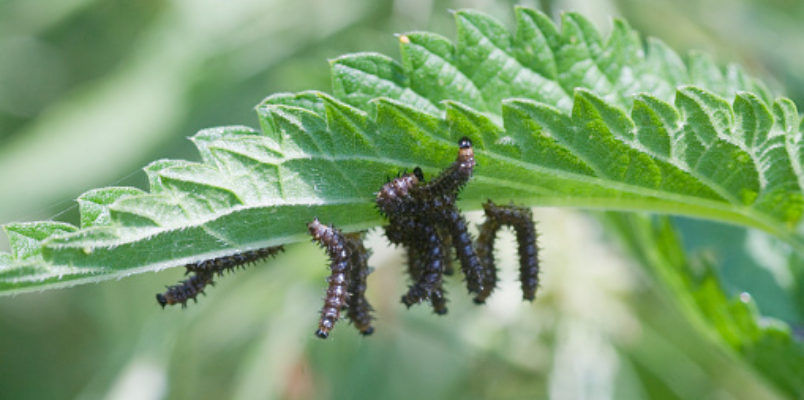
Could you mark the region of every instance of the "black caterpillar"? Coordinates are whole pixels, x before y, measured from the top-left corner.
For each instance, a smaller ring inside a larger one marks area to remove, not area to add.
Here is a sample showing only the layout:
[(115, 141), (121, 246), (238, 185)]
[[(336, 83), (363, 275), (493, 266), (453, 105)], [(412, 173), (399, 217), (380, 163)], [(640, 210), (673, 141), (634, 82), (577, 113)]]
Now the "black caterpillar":
[(231, 272), (238, 268), (243, 268), (249, 264), (276, 255), (284, 250), (283, 246), (275, 246), (212, 259), (185, 265), (186, 273), (192, 274), (189, 278), (173, 286), (169, 286), (167, 292), (156, 295), (157, 301), (163, 308), (168, 305), (181, 304), (184, 308), (189, 299), (196, 301), (198, 295), (204, 293), (204, 289), (208, 286), (213, 286), (215, 274), (222, 276), (224, 272)]
[(425, 183), (420, 169), (416, 168), (413, 174), (406, 174), (385, 184), (376, 195), (376, 204), (381, 213), (389, 219), (391, 232), (388, 238), (392, 243), (405, 246), (411, 249), (422, 248), (422, 269), (430, 272), (421, 274), (402, 301), (409, 306), (429, 297), (435, 287), (440, 284), (444, 254), (450, 253), (443, 245), (446, 237), (455, 251), (467, 281), (467, 288), (472, 293), (479, 293), (482, 289), (483, 267), (474, 249), (472, 236), (468, 233), (467, 224), (457, 208), (456, 203), (458, 194), (471, 177), (475, 164), (474, 153), (471, 142), (467, 137), (459, 140), (459, 151), (455, 162), (431, 181)]
[(493, 247), (497, 232), (504, 226), (513, 226), (517, 234), (520, 257), (520, 274), (524, 300), (533, 300), (538, 284), (539, 263), (536, 242), (537, 235), (530, 210), (514, 206), (498, 206), (490, 201), (485, 204), (486, 222), (481, 226), (480, 235), (476, 243), (468, 232), (466, 223), (456, 206), (457, 196), (471, 177), (475, 163), (471, 140), (463, 137), (459, 142), (459, 151), (456, 161), (427, 184), (418, 166), (412, 174), (405, 174), (385, 184), (376, 195), (376, 203), (379, 211), (390, 220), (384, 231), (390, 242), (406, 247), (408, 256), (408, 272), (413, 282), (402, 301), (407, 307), (428, 299), (438, 314), (446, 313), (446, 300), (442, 286), (443, 276), (447, 270), (447, 262), (451, 260), (450, 247), (454, 248), (465, 275), (468, 292), (476, 294), (475, 303), (484, 303), (497, 284), (496, 268), (493, 255)]
[(314, 241), (327, 250), (330, 261), (330, 275), (327, 281), (329, 285), (325, 297), (318, 328), (315, 333), (319, 338), (326, 339), (340, 317), (341, 310), (346, 307), (348, 316), (362, 334), (369, 335), (374, 332), (370, 324), (371, 318), (370, 313), (371, 307), (364, 296), (366, 285), (366, 277), (370, 272), (367, 265), (368, 253), (363, 245), (361, 235), (343, 235), (340, 230), (323, 224), (317, 218), (307, 224)]
[(536, 244), (537, 236), (530, 209), (512, 205), (502, 206), (494, 204), (490, 199), (483, 206), (486, 217), (486, 221), (480, 226), (476, 248), (484, 266), (484, 288), (474, 299), (475, 303), (482, 304), (497, 285), (497, 271), (493, 254), (493, 249), (497, 232), (504, 226), (514, 227), (517, 240), (520, 263), (520, 278), (524, 300), (533, 301), (539, 282), (538, 276), (539, 270), (538, 248)]

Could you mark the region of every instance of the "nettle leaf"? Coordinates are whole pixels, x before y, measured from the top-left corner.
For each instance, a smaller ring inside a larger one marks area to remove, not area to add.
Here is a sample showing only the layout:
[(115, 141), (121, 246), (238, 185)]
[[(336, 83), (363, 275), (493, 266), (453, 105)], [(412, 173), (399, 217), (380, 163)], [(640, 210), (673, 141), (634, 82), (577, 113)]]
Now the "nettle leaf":
[(454, 160), (458, 137), (469, 136), (475, 144), (478, 168), (461, 199), (464, 210), (478, 209), (486, 198), (534, 206), (563, 206), (675, 213), (760, 228), (780, 238), (804, 255), (804, 242), (796, 230), (804, 210), (800, 115), (791, 101), (777, 98), (734, 65), (723, 71), (705, 56), (693, 55), (686, 62), (656, 39), (644, 43), (625, 22), (616, 21), (610, 37), (603, 37), (586, 19), (575, 13), (563, 14), (560, 30), (547, 16), (528, 8), (517, 8), (514, 33), (497, 21), (476, 11), (456, 12), (457, 40), (419, 31), (399, 36), (402, 62), (374, 53), (349, 54), (331, 61), (334, 94), (310, 92), (271, 95), (257, 106), (260, 130), (237, 126), (204, 130), (192, 137), (202, 161), (160, 160), (145, 167), (150, 189), (108, 188), (90, 191), (79, 198), (81, 228), (50, 222), (5, 225), (14, 250), (0, 256), (0, 291), (7, 293), (99, 280), (159, 269), (263, 247), (308, 240), (305, 224), (315, 217), (351, 232), (383, 224), (373, 205), (374, 194), (388, 177), (418, 165), (431, 176)]
[(804, 381), (800, 378), (804, 372), (804, 343), (797, 339), (788, 325), (775, 319), (761, 316), (758, 311), (757, 304), (749, 293), (744, 292), (737, 296), (731, 296), (722, 284), (710, 259), (703, 254), (687, 256), (678, 233), (667, 217), (650, 219), (644, 216), (615, 213), (606, 213), (601, 219), (609, 230), (619, 236), (621, 242), (648, 272), (656, 277), (657, 287), (678, 301), (680, 312), (695, 326), (725, 347), (743, 356), (745, 361), (754, 366), (756, 371), (774, 384), (777, 389), (793, 398), (800, 398), (804, 390)]

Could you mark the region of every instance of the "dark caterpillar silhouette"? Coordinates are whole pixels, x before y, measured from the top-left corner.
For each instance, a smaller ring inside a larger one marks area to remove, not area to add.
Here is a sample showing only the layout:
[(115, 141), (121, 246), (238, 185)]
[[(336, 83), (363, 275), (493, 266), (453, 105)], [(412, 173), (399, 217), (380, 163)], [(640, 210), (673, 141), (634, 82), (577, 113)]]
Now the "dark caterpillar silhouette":
[(376, 204), (381, 213), (388, 218), (389, 224), (385, 229), (389, 242), (406, 247), (408, 255), (408, 272), (413, 283), (401, 301), (408, 306), (428, 299), (439, 314), (446, 311), (442, 281), (447, 262), (451, 261), (450, 248), (454, 248), (466, 279), (468, 291), (476, 294), (474, 301), (479, 304), (485, 301), (497, 285), (497, 275), (493, 252), (497, 232), (504, 226), (512, 226), (517, 234), (520, 258), (520, 275), (524, 299), (533, 301), (538, 284), (539, 263), (535, 228), (530, 210), (514, 206), (498, 206), (490, 201), (484, 205), (487, 220), (482, 226), (476, 242), (469, 233), (465, 220), (456, 206), (457, 196), (471, 177), (475, 163), (471, 140), (464, 138), (459, 141), (459, 151), (456, 161), (429, 182), (425, 183), (420, 168), (414, 169), (414, 173), (402, 175), (384, 185), (376, 195)]
[(344, 235), (347, 243), (351, 251), (351, 261), (349, 279), (347, 305), (347, 316), (362, 335), (371, 335), (375, 329), (371, 326), (372, 314), (373, 309), (365, 297), (365, 293), (367, 285), (367, 277), (372, 272), (368, 264), (368, 260), (370, 256), (370, 251), (365, 248), (363, 244), (363, 233), (354, 233)]
[(186, 308), (186, 302), (191, 299), (197, 302), (196, 298), (199, 294), (204, 293), (205, 286), (214, 286), (212, 273), (201, 272), (203, 273), (194, 274), (187, 279), (174, 286), (169, 286), (165, 293), (156, 295), (157, 301), (163, 308), (168, 305), (180, 304)]
[(274, 256), (283, 251), (283, 246), (276, 246), (246, 252), (202, 261), (185, 265), (188, 274), (193, 274), (189, 278), (173, 286), (169, 286), (165, 293), (156, 295), (157, 301), (163, 308), (168, 305), (180, 304), (185, 307), (188, 300), (197, 301), (197, 295), (204, 293), (205, 287), (214, 285), (213, 279), (215, 274), (221, 275), (225, 272), (234, 270), (263, 259)]
[(456, 196), (460, 190), (464, 187), (471, 177), (476, 163), (471, 140), (464, 136), (459, 142), (459, 150), (456, 161), (431, 181), (418, 189), (426, 192), (433, 196), (449, 195)]
[[(402, 297), (402, 302), (409, 307), (426, 299), (430, 299), (435, 312), (442, 315), (446, 313), (446, 300), (442, 286), (442, 276), (450, 263), (449, 244), (440, 239), (444, 237), (440, 231), (436, 236), (425, 236), (418, 234), (419, 230), (424, 228), (415, 226), (421, 222), (408, 218), (403, 219), (393, 219), (391, 223), (385, 227), (385, 233), (390, 242), (396, 244), (401, 244), (407, 249), (408, 259), (408, 267), (407, 271), (411, 281), (408, 294)], [(434, 254), (441, 254), (441, 258), (430, 259)], [(426, 271), (432, 275), (428, 278), (423, 277)], [(434, 241), (434, 243), (427, 243), (427, 238)], [(422, 250), (425, 246), (429, 251)], [(434, 287), (428, 288), (431, 283)]]
[[(407, 246), (408, 273), (412, 284), (418, 282), (421, 277), (427, 261), (425, 255), (420, 249)], [(429, 298), (434, 312), (439, 315), (445, 315), (448, 311), (446, 305), (447, 301), (446, 296), (446, 292), (443, 286), (443, 280), (432, 290)], [(450, 275), (451, 271), (449, 270), (451, 262), (450, 246), (445, 240), (442, 244), (442, 259), (443, 271), (439, 279), (443, 279), (444, 275)], [(401, 301), (409, 307), (423, 298), (414, 302), (415, 296), (405, 295)]]
[(433, 212), (437, 212), (432, 201), (439, 197), (456, 198), (458, 193), (471, 177), (475, 164), (474, 153), (471, 140), (465, 137), (459, 141), (459, 151), (456, 161), (430, 182), (424, 182), (424, 176), (422, 171), (419, 167), (415, 168), (413, 173), (407, 173), (390, 181), (384, 185), (376, 195), (376, 205), (383, 215), (390, 217)]
[(483, 290), (475, 297), (474, 301), (479, 304), (483, 304), (497, 285), (497, 271), (493, 253), (493, 249), (497, 233), (503, 226), (512, 226), (516, 234), (520, 261), (520, 278), (524, 300), (533, 301), (539, 282), (539, 269), (538, 248), (536, 243), (537, 234), (530, 209), (509, 205), (496, 205), (489, 199), (483, 206), (487, 220), (480, 227), (480, 232), (476, 245), (477, 252), (484, 266), (484, 275)]
[(223, 257), (203, 261), (198, 263), (185, 265), (187, 272), (208, 272), (217, 273), (220, 277), (225, 272), (231, 272), (239, 268), (243, 268), (258, 261), (266, 258), (275, 256), (284, 250), (284, 246), (278, 246), (254, 250)]
[(408, 306), (428, 298), (432, 300), (432, 290), (440, 285), (441, 275), (445, 269), (444, 254), (450, 254), (444, 248), (443, 243), (448, 241), (454, 248), (467, 282), (469, 292), (478, 293), (482, 292), (483, 267), (473, 247), (473, 239), (468, 231), (466, 222), (456, 206), (457, 195), (471, 177), (475, 164), (474, 153), (471, 141), (464, 137), (459, 142), (459, 151), (455, 162), (429, 182), (424, 182), (423, 175), (418, 167), (410, 174), (405, 174), (385, 184), (376, 195), (376, 204), (381, 213), (389, 219), (391, 232), (386, 229), (386, 234), (391, 242), (415, 249), (420, 248), (423, 271), (402, 301)]
[(468, 231), (467, 223), (455, 205), (455, 200), (453, 199), (440, 210), (441, 223), (446, 225), (446, 228), (451, 235), (451, 241), (459, 261), (466, 280), (467, 288), (470, 293), (480, 293), (483, 289), (483, 278), (484, 268), (473, 246), (473, 237)]
[(318, 328), (315, 333), (317, 337), (324, 339), (328, 338), (330, 332), (340, 318), (342, 308), (347, 308), (347, 314), (361, 333), (367, 335), (373, 333), (373, 329), (370, 324), (371, 318), (370, 313), (371, 307), (364, 296), (366, 276), (370, 273), (367, 264), (368, 253), (362, 244), (362, 239), (358, 236), (342, 234), (340, 230), (322, 224), (317, 218), (308, 224), (308, 228), (313, 238), (321, 247), (325, 248), (330, 259), (330, 275), (328, 279), (329, 284), (324, 301)]
[[(428, 225), (420, 225), (416, 231), (421, 235), (414, 241), (409, 243), (408, 247), (416, 249), (413, 260), (417, 265), (413, 268), (415, 275), (414, 283), (410, 287), (408, 293), (402, 297), (402, 302), (408, 307), (427, 299), (432, 299), (434, 292), (441, 290), (444, 265), (443, 261), (445, 257), (443, 244), (436, 228)], [(433, 305), (437, 313), (445, 313), (446, 309), (434, 303)], [(444, 297), (440, 295), (435, 297)]]

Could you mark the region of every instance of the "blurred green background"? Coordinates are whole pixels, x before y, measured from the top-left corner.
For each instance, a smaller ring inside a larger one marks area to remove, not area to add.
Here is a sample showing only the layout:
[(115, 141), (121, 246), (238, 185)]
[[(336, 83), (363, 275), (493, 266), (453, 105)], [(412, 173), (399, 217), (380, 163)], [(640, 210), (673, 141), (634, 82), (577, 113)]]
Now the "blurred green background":
[[(785, 398), (735, 356), (721, 349), (691, 324), (643, 266), (631, 260), (595, 217), (572, 210), (544, 209), (535, 211), (542, 231), (544, 282), (535, 304), (522, 304), (513, 266), (516, 262), (512, 247), (499, 249), (504, 283), (486, 307), (475, 307), (457, 282), (450, 282), (450, 314), (439, 318), (423, 306), (407, 312), (397, 300), (407, 284), (399, 266), (403, 258), (374, 232), (369, 243), (375, 252), (368, 296), (377, 310), (376, 335), (364, 339), (344, 322), (328, 341), (313, 338), (326, 272), (324, 256), (310, 245), (293, 246), (283, 256), (221, 280), (197, 306), (160, 310), (152, 295), (182, 278), (181, 269), (134, 276), (120, 281), (0, 298), (0, 399), (446, 399), (768, 399)], [(477, 8), (511, 24), (515, 3), (535, 7), (555, 16), (562, 10), (578, 10), (606, 31), (611, 16), (624, 17), (645, 36), (657, 36), (681, 52), (699, 48), (722, 62), (737, 61), (781, 88), (799, 105), (804, 104), (804, 2), (795, 0), (578, 0), (552, 1), (430, 0), (229, 0), (147, 0), (127, 2), (108, 0), (0, 0), (0, 223), (51, 218), (76, 223), (78, 214), (72, 200), (85, 190), (108, 185), (145, 186), (140, 167), (157, 158), (199, 159), (186, 137), (205, 127), (240, 124), (257, 126), (253, 106), (272, 92), (330, 88), (327, 59), (349, 52), (376, 51), (397, 57), (395, 33), (425, 28), (451, 37), (454, 27), (449, 9)], [(688, 251), (710, 253), (729, 293), (752, 292), (764, 314), (802, 326), (801, 302), (785, 296), (794, 279), (759, 256), (735, 260), (745, 243), (763, 242), (756, 232), (693, 221), (678, 221)], [(509, 234), (500, 243), (513, 243)]]

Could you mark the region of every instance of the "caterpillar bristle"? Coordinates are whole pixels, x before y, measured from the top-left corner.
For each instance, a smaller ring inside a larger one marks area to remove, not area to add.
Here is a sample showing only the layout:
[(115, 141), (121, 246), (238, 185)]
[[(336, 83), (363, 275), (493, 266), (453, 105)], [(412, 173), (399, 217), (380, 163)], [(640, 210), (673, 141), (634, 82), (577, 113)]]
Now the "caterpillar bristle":
[(157, 295), (157, 301), (163, 308), (168, 305), (182, 304), (182, 308), (186, 308), (186, 304), (189, 299), (193, 299), (197, 303), (196, 297), (201, 293), (205, 294), (204, 289), (208, 286), (214, 286), (213, 276), (223, 277), (225, 272), (229, 273), (266, 258), (275, 256), (285, 249), (281, 246), (276, 246), (210, 259), (185, 265), (185, 274), (190, 276), (175, 286), (168, 286), (165, 293)]

